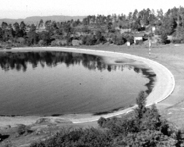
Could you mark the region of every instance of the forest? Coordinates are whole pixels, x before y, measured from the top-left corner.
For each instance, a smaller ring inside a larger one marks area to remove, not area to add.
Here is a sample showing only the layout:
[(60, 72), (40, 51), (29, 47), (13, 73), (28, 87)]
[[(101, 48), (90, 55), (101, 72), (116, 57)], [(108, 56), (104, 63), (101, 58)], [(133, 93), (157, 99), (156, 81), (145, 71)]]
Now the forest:
[(154, 43), (160, 43), (164, 44), (169, 43), (184, 43), (184, 7), (175, 8), (175, 7), (171, 9), (164, 13), (162, 9), (156, 11), (148, 9), (144, 9), (140, 11), (136, 10), (133, 12), (131, 12), (127, 15), (124, 14), (118, 15), (115, 14), (106, 16), (102, 15), (96, 15), (88, 16), (83, 19), (79, 20), (71, 20), (63, 22), (58, 22), (49, 20), (47, 21), (40, 20), (39, 22), (35, 22), (35, 24), (25, 24), (23, 21), (20, 23), (9, 24), (3, 21), (0, 28), (0, 47), (3, 48), (19, 47), (32, 46), (73, 46), (86, 45), (109, 44), (122, 45), (129, 41), (131, 44), (136, 43), (134, 40), (135, 37), (142, 37), (142, 41), (137, 42), (141, 44), (145, 41), (149, 39)]

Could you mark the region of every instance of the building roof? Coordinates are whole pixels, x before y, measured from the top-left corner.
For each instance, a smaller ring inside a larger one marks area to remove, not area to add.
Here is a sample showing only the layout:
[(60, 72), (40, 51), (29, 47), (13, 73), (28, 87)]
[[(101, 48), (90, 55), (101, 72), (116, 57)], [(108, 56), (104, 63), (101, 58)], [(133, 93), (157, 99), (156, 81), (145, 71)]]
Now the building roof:
[(142, 37), (146, 34), (144, 32), (140, 32), (138, 33), (134, 33), (133, 36), (136, 37)]

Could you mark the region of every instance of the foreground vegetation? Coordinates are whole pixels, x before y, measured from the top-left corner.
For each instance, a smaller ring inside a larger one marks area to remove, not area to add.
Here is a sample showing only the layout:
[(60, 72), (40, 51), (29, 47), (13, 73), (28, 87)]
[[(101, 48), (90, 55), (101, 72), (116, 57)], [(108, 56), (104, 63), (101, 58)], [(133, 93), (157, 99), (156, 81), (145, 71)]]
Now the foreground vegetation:
[(183, 140), (181, 135), (181, 131), (177, 129), (160, 116), (158, 111), (154, 105), (149, 108), (145, 107), (146, 100), (144, 92), (141, 92), (139, 96), (136, 100), (138, 107), (130, 114), (121, 118), (115, 118), (117, 117), (112, 118), (104, 119), (106, 118), (101, 118), (98, 120), (99, 128), (77, 129), (63, 129), (58, 133), (46, 140), (38, 143), (34, 143), (29, 147), (121, 147), (125, 146), (142, 147), (175, 147), (175, 146), (179, 147), (183, 145)]
[[(141, 43), (146, 40), (151, 38), (152, 42), (168, 43), (170, 40), (174, 43), (184, 43), (184, 7), (170, 9), (164, 14), (162, 10), (157, 10), (157, 13), (153, 10), (148, 9), (144, 9), (140, 11), (136, 10), (134, 12), (130, 12), (128, 16), (123, 14), (119, 15), (114, 14), (106, 16), (102, 15), (94, 16), (88, 16), (82, 20), (72, 20), (64, 22), (46, 21), (40, 20), (40, 22), (35, 22), (35, 24), (29, 25), (26, 24), (22, 21), (21, 23), (7, 24), (6, 22), (2, 22), (0, 29), (0, 45), (7, 48), (23, 46), (60, 46), (91, 45), (108, 43), (112, 44), (121, 45), (126, 43), (127, 41), (131, 43)], [(140, 42), (134, 42), (134, 37), (144, 37)]]

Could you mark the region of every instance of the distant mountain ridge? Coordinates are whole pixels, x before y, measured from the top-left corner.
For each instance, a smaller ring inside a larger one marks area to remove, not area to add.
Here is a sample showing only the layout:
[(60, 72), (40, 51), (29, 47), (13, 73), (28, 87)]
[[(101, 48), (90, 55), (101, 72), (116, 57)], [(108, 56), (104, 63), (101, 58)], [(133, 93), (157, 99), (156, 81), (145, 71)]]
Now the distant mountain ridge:
[(59, 22), (71, 20), (71, 19), (75, 20), (79, 19), (80, 20), (86, 17), (87, 16), (70, 16), (58, 15), (55, 15), (51, 16), (34, 16), (28, 17), (24, 19), (10, 19), (8, 18), (0, 19), (0, 24), (3, 22), (7, 22), (9, 24), (11, 23), (12, 24), (16, 22), (21, 23), (19, 22), (23, 21), (27, 24), (36, 24), (42, 19), (44, 22), (48, 20)]

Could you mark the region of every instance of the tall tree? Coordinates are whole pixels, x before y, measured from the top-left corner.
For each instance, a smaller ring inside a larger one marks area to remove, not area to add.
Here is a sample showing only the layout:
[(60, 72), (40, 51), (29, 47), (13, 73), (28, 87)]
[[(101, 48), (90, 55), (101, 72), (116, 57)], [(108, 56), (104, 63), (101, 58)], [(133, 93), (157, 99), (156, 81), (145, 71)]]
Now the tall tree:
[(20, 37), (21, 36), (20, 33), (20, 28), (19, 23), (15, 22), (13, 25), (15, 33), (15, 37)]
[(23, 20), (22, 22), (21, 20), (20, 27), (20, 35), (21, 37), (25, 37), (26, 33), (26, 25)]
[(27, 34), (27, 41), (28, 45), (32, 45), (37, 44), (38, 40), (38, 34), (36, 32), (36, 27), (33, 23), (30, 28), (30, 30)]
[(133, 13), (132, 18), (135, 22), (136, 21), (138, 17), (138, 10), (136, 8)]
[(44, 25), (44, 23), (42, 19), (41, 19), (39, 23), (38, 24), (38, 28), (45, 26)]
[(1, 27), (3, 30), (7, 29), (8, 25), (6, 22), (2, 22)]
[(176, 19), (175, 21), (174, 17), (164, 17), (162, 24), (161, 30), (162, 34), (171, 35), (174, 33), (177, 26)]

